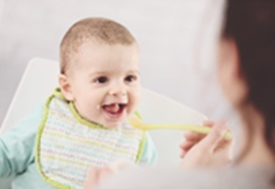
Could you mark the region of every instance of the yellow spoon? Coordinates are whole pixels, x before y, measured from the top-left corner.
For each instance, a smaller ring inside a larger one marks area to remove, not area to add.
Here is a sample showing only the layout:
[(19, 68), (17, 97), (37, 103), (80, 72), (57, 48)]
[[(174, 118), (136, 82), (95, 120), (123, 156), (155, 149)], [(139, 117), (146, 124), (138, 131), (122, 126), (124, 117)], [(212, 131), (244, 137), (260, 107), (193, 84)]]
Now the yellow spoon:
[[(142, 122), (139, 118), (135, 117), (131, 117), (129, 120), (129, 123), (134, 127), (143, 130), (163, 129), (177, 129), (191, 131), (203, 134), (208, 134), (211, 129), (211, 128), (203, 126), (192, 125), (182, 124), (149, 124)], [(230, 133), (228, 132), (226, 132), (224, 136), (224, 139), (229, 140), (231, 140), (232, 137)]]

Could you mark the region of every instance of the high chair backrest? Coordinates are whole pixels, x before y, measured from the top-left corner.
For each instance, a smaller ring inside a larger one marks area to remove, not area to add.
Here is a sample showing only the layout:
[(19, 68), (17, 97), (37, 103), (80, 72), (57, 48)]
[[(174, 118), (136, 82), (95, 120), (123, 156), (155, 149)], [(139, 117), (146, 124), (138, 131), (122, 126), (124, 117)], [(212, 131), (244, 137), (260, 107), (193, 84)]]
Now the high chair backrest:
[[(42, 104), (58, 85), (59, 66), (58, 62), (41, 58), (33, 58), (29, 63), (26, 69), (9, 108), (0, 129), (0, 135), (8, 130), (21, 119), (33, 110), (38, 104)], [(152, 123), (163, 123), (170, 124), (174, 123), (197, 124), (201, 124), (206, 117), (202, 114), (171, 99), (148, 89), (142, 88), (141, 101), (138, 110), (145, 122)], [(183, 139), (183, 131), (178, 131), (162, 130), (160, 131), (150, 131), (150, 134), (157, 148), (159, 157), (158, 164), (178, 164), (180, 160), (179, 155), (180, 151), (178, 146)]]

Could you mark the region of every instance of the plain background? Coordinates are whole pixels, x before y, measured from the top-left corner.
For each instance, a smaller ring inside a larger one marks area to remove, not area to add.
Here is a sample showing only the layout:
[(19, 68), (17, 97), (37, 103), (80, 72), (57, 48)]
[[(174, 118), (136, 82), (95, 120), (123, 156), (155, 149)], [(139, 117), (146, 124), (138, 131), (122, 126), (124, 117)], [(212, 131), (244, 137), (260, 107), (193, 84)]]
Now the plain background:
[(219, 88), (215, 69), (216, 45), (222, 18), (224, 0), (140, 0), (136, 1), (122, 0), (103, 0), (99, 1), (91, 0), (68, 0), (64, 1), (46, 0), (25, 0), (21, 1), (15, 0), (0, 0), (0, 101), (0, 123), (2, 122), (20, 79), (29, 60), (33, 57), (40, 57), (58, 60), (59, 44), (64, 34), (71, 25), (80, 19), (93, 16), (109, 18), (119, 22), (128, 28), (136, 38), (139, 44), (141, 53), (141, 63), (142, 85), (145, 87), (163, 94), (191, 107), (203, 113), (212, 119), (224, 118), (228, 120), (232, 129), (237, 130), (237, 119), (234, 112), (224, 98)]

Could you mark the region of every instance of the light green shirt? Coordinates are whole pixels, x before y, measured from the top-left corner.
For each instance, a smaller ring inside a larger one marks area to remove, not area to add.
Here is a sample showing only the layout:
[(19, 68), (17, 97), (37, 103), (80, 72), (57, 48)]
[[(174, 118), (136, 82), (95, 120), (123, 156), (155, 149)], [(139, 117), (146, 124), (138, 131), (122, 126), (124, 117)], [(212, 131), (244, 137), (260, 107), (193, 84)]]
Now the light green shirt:
[[(54, 189), (49, 184), (45, 182), (39, 174), (36, 167), (35, 162), (35, 145), (37, 132), (43, 116), (44, 107), (40, 106), (33, 112), (28, 116), (7, 132), (0, 136), (0, 177), (2, 178), (16, 175), (12, 183), (12, 188), (15, 189)], [(147, 133), (146, 136), (146, 141), (140, 162), (146, 164), (152, 164), (156, 162), (157, 158), (157, 152), (155, 147), (151, 139)]]

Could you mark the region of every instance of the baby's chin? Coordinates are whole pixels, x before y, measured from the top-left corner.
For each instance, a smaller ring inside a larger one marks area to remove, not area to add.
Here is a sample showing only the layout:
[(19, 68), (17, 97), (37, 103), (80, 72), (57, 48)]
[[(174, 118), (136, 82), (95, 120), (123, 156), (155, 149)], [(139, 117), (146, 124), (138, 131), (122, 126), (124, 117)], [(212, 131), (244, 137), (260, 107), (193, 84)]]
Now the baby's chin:
[(87, 120), (91, 123), (97, 125), (99, 125), (107, 129), (115, 129), (121, 127), (123, 124), (124, 123), (128, 120), (128, 116), (127, 118), (120, 120), (103, 120), (93, 121), (90, 119), (85, 119)]
[(120, 126), (124, 123), (123, 122), (121, 123), (108, 123), (102, 124), (102, 126), (108, 129), (116, 129), (120, 127), (122, 127)]

